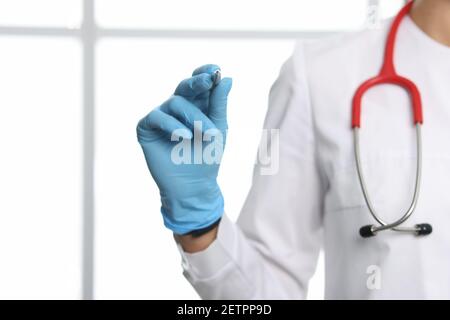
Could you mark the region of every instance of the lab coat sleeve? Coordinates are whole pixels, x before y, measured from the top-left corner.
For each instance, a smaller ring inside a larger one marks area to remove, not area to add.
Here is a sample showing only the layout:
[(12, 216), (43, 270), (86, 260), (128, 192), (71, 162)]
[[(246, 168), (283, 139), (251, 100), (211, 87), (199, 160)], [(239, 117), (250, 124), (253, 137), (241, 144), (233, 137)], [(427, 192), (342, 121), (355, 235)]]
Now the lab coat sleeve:
[[(306, 297), (308, 281), (314, 273), (322, 241), (322, 208), (324, 183), (320, 173), (320, 162), (317, 155), (313, 113), (309, 95), (305, 58), (302, 43), (298, 43), (292, 56), (283, 64), (279, 76), (271, 88), (269, 98), (269, 106), (264, 126), (269, 140), (261, 139), (260, 150), (268, 149), (267, 154), (270, 155), (279, 150), (279, 157), (272, 157), (268, 166), (264, 158), (255, 165), (252, 186), (236, 225), (225, 215), (220, 223), (217, 238), (206, 250), (192, 254), (182, 252), (185, 276), (203, 299), (302, 299)], [(279, 136), (278, 143), (276, 136), (278, 131)]]

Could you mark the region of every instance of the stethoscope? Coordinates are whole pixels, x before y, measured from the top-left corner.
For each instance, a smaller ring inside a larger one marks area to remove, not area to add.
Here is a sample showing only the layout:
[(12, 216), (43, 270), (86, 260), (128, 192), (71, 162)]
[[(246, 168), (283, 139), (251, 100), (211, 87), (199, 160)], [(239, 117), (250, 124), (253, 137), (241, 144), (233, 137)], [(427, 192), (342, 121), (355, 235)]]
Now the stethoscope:
[[(417, 205), (420, 187), (422, 166), (422, 154), (421, 127), (423, 123), (422, 106), (420, 93), (416, 85), (410, 80), (397, 74), (393, 60), (396, 37), (399, 26), (404, 17), (408, 14), (412, 7), (414, 1), (410, 1), (405, 7), (401, 9), (393, 22), (387, 39), (383, 66), (379, 74), (361, 84), (354, 95), (352, 105), (352, 126), (354, 138), (354, 151), (358, 176), (364, 198), (370, 213), (379, 225), (367, 225), (360, 228), (360, 235), (365, 238), (376, 235), (379, 231), (390, 230), (412, 233), (419, 236), (431, 234), (432, 230), (432, 226), (426, 223), (418, 224), (412, 227), (401, 227), (411, 216)], [(389, 223), (382, 219), (375, 210), (370, 199), (362, 170), (360, 158), (359, 138), (361, 107), (361, 101), (364, 94), (371, 88), (382, 84), (392, 84), (403, 87), (410, 95), (412, 104), (417, 141), (417, 162), (415, 178), (415, 187), (412, 201), (408, 209), (401, 218), (393, 222)]]

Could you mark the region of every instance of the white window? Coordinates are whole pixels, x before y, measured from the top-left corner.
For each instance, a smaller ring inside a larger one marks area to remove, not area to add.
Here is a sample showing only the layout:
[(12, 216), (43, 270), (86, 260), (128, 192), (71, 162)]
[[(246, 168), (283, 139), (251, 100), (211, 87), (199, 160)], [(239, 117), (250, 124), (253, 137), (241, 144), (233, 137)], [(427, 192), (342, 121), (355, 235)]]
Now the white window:
[[(342, 0), (251, 0), (247, 1), (175, 0), (1, 0), (0, 5), (0, 139), (2, 148), (0, 162), (0, 298), (157, 298), (197, 298), (196, 294), (181, 274), (180, 259), (170, 232), (163, 227), (159, 209), (158, 191), (149, 174), (135, 135), (135, 127), (138, 120), (168, 97), (181, 79), (189, 77), (193, 69), (205, 63), (219, 63), (225, 76), (234, 77), (234, 86), (229, 103), (230, 134), (220, 178), (221, 185), (227, 202), (227, 214), (236, 219), (250, 186), (252, 169), (267, 103), (268, 92), (282, 64), (291, 52), (296, 38), (355, 30), (364, 26), (369, 7), (381, 2), (380, 17), (392, 16), (404, 1)], [(323, 297), (323, 260), (312, 282), (310, 298)], [(237, 137), (246, 134), (245, 142)]]

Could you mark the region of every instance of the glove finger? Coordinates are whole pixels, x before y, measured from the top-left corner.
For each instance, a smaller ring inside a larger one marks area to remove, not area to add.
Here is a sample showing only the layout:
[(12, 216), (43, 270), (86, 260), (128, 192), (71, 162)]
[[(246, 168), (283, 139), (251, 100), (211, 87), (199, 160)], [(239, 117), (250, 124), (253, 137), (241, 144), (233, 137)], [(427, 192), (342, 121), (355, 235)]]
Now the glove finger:
[(222, 130), (227, 128), (227, 103), (228, 95), (231, 89), (232, 85), (232, 78), (223, 78), (213, 90), (210, 96), (210, 103), (208, 113), (208, 115), (211, 120), (216, 126), (218, 128)]
[(151, 112), (139, 122), (138, 127), (138, 132), (141, 131), (151, 132), (157, 130), (171, 135), (173, 134), (180, 137), (188, 139), (192, 139), (192, 134), (191, 130), (178, 120), (172, 116), (163, 112), (158, 108)]
[(213, 74), (215, 71), (219, 69), (220, 71), (220, 67), (218, 65), (212, 64), (205, 64), (195, 69), (192, 74), (193, 76), (196, 75), (203, 73)]
[(177, 95), (182, 96), (187, 98), (194, 97), (207, 91), (211, 89), (213, 82), (210, 74), (206, 73), (201, 73), (191, 77), (180, 82), (176, 89), (174, 94)]
[(211, 129), (216, 129), (214, 124), (198, 107), (183, 97), (179, 96), (174, 96), (161, 106), (161, 110), (176, 118), (186, 126), (192, 129), (200, 129), (195, 122), (197, 121), (201, 122), (201, 131), (204, 132)]

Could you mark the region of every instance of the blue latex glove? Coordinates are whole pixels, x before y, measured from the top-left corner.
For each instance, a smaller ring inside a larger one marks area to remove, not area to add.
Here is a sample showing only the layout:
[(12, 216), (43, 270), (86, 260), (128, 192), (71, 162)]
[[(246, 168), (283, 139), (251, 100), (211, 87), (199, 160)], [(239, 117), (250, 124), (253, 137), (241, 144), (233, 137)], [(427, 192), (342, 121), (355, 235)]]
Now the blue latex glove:
[[(194, 70), (192, 77), (184, 80), (177, 87), (174, 94), (170, 98), (139, 121), (137, 128), (137, 136), (144, 152), (148, 167), (160, 190), (161, 202), (161, 212), (163, 216), (165, 226), (177, 234), (184, 234), (210, 226), (222, 216), (224, 209), (224, 200), (220, 189), (216, 181), (220, 163), (204, 161), (200, 164), (196, 164), (194, 152), (194, 137), (204, 134), (203, 140), (211, 139), (208, 141), (200, 141), (202, 151), (214, 142), (220, 142), (219, 136), (215, 135), (219, 131), (222, 135), (224, 148), (227, 126), (227, 97), (232, 85), (232, 78), (223, 78), (217, 85), (213, 85), (213, 73), (220, 68), (215, 65), (205, 65)], [(182, 163), (177, 165), (173, 156), (174, 150), (183, 140), (191, 146), (191, 164)], [(181, 140), (172, 141), (173, 137)], [(198, 125), (201, 120), (201, 131)]]

